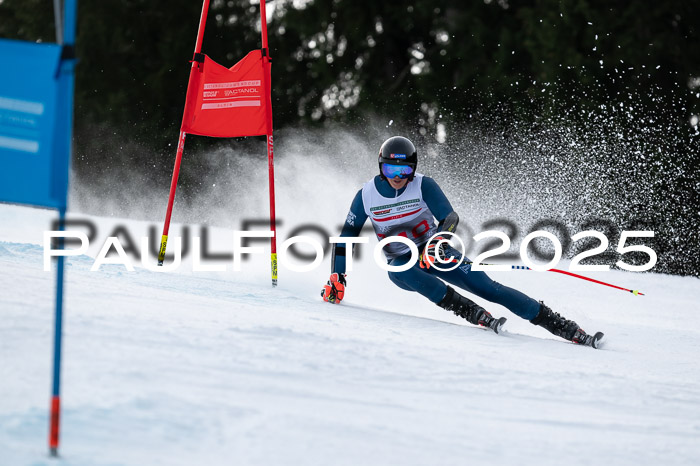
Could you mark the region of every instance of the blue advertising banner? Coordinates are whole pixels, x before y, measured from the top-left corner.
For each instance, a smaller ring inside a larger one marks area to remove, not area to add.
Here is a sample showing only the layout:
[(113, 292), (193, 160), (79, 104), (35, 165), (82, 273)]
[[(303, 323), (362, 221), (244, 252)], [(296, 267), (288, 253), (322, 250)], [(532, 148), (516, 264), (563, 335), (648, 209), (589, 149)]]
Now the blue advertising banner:
[(5, 65), (0, 75), (0, 201), (40, 206), (66, 210), (72, 119), (73, 59), (62, 60), (63, 46), (55, 44), (40, 44), (22, 41), (0, 39), (0, 57)]
[[(0, 76), (0, 201), (53, 208), (59, 210), (60, 230), (64, 229), (67, 200), (72, 133), (74, 50), (76, 24), (77, 0), (65, 0), (62, 13), (59, 0), (54, 0), (55, 24), (63, 26), (56, 35), (63, 44), (48, 44), (0, 39), (0, 56), (3, 66)], [(62, 342), (64, 258), (61, 254), (57, 261), (56, 297), (54, 331), (54, 350), (49, 433), (49, 448), (52, 456), (58, 456), (60, 413), (60, 386)], [(59, 240), (59, 250), (64, 244)]]

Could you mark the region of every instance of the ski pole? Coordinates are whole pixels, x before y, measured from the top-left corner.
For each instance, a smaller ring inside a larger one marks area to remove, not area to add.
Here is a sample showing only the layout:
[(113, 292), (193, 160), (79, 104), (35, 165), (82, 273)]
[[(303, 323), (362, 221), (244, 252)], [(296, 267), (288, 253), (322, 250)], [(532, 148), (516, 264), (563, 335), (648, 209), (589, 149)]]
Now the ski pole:
[[(559, 273), (582, 279), (614, 288), (625, 291), (627, 291), (635, 295), (640, 295), (645, 296), (642, 292), (625, 288), (604, 282), (570, 272), (558, 269), (550, 269), (547, 271)], [(531, 268), (524, 266), (517, 266), (511, 265), (511, 269), (524, 270), (532, 270)]]
[[(632, 293), (632, 294), (644, 296), (644, 294), (638, 290), (634, 290), (625, 288), (594, 279), (570, 272), (558, 269), (549, 269), (546, 271), (559, 273), (567, 275), (596, 283)], [(534, 270), (526, 266), (510, 265), (511, 270)], [(465, 264), (474, 264), (474, 262), (464, 260), (466, 261), (462, 261), (460, 265)], [(453, 263), (458, 262), (457, 259), (453, 259), (447, 263)], [(426, 268), (421, 261), (420, 268)], [(496, 265), (494, 264), (483, 264), (483, 263), (479, 265)]]

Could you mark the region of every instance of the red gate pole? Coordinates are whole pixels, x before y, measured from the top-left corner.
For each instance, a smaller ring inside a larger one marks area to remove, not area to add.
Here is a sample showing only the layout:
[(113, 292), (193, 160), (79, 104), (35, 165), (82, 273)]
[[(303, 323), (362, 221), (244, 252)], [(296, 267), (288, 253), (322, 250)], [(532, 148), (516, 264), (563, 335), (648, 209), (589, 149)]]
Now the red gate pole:
[(265, 70), (263, 74), (265, 80), (264, 87), (266, 95), (267, 145), (269, 180), (270, 218), (270, 229), (273, 233), (271, 240), (271, 265), (272, 287), (277, 286), (277, 262), (276, 239), (276, 225), (275, 202), (274, 179), (273, 146), (273, 133), (272, 116), (271, 93), (271, 63), (268, 45), (267, 31), (266, 10), (265, 0), (260, 0), (261, 27), (262, 41), (262, 50), (263, 62)]
[[(182, 155), (184, 151), (184, 147), (186, 134), (183, 130), (185, 114), (183, 111), (183, 120), (181, 124), (177, 148), (176, 158), (170, 188), (168, 203), (158, 258), (158, 265), (162, 266), (164, 261), (168, 235), (177, 182), (178, 181)], [(190, 74), (190, 78), (188, 82), (188, 92), (189, 90), (189, 84), (192, 80), (192, 76), (198, 66), (199, 62), (196, 59), (196, 55), (200, 54), (209, 6), (210, 0), (204, 0), (200, 18), (197, 37)]]

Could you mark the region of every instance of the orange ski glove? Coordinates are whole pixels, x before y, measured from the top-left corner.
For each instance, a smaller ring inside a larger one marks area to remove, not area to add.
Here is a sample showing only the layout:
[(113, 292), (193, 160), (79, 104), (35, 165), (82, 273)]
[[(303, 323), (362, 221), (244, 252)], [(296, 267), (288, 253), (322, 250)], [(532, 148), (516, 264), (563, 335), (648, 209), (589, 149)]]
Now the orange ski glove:
[(443, 249), (444, 243), (437, 247), (440, 241), (444, 239), (442, 236), (436, 236), (431, 242), (427, 244), (419, 258), (420, 268), (429, 269), (436, 262), (438, 257), (443, 260), (445, 260), (445, 254)]
[(323, 288), (321, 294), (324, 300), (324, 301), (336, 304), (340, 303), (344, 297), (345, 287), (347, 283), (345, 274), (332, 273), (327, 283)]

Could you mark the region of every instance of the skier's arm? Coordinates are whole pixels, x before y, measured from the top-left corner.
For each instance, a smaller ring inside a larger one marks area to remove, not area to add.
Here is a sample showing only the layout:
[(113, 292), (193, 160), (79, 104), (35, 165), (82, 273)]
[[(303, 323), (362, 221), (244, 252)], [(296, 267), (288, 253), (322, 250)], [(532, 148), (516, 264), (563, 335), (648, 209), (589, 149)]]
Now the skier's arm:
[(421, 190), (422, 189), (423, 198), (431, 211), (439, 223), (438, 227), (438, 231), (445, 231), (454, 233), (459, 221), (459, 216), (453, 209), (446, 196), (436, 182), (431, 178), (427, 176), (423, 178)]
[[(342, 237), (356, 237), (360, 235), (363, 226), (367, 219), (362, 198), (362, 190), (359, 190), (352, 202), (350, 209), (340, 235)], [(334, 244), (332, 255), (331, 273), (345, 274), (346, 266), (346, 254), (352, 254), (352, 249), (346, 251), (346, 247), (344, 243)]]
[[(334, 243), (333, 246), (330, 278), (321, 291), (321, 295), (324, 301), (336, 304), (340, 303), (344, 296), (346, 282), (345, 278), (346, 262), (346, 245), (343, 243)], [(358, 237), (367, 218), (362, 199), (362, 190), (360, 190), (355, 197), (352, 203), (340, 236), (343, 237)], [(349, 253), (352, 254), (352, 248)]]
[[(421, 188), (424, 199), (430, 210), (438, 221), (438, 232), (444, 232), (455, 233), (459, 219), (458, 214), (453, 210), (451, 205), (438, 185), (432, 178), (424, 177)], [(420, 267), (428, 269), (434, 265), (434, 261), (439, 257), (445, 259), (444, 244), (440, 242), (444, 237), (438, 236), (426, 246), (425, 253), (420, 255)]]
[(444, 232), (455, 233), (457, 226), (459, 222), (459, 216), (455, 211), (451, 211), (444, 220), (440, 221), (438, 225), (438, 232)]

